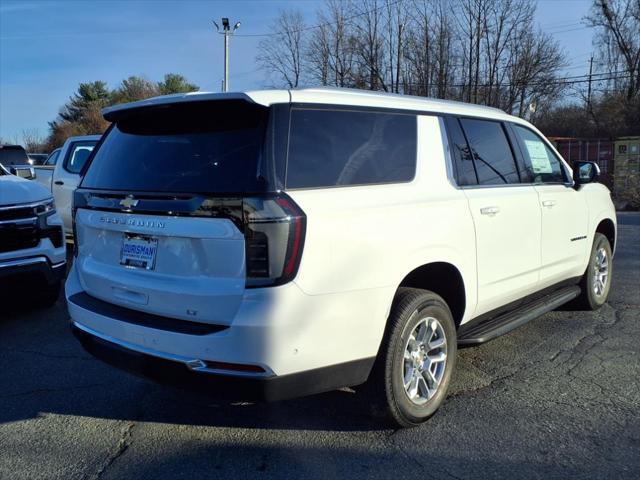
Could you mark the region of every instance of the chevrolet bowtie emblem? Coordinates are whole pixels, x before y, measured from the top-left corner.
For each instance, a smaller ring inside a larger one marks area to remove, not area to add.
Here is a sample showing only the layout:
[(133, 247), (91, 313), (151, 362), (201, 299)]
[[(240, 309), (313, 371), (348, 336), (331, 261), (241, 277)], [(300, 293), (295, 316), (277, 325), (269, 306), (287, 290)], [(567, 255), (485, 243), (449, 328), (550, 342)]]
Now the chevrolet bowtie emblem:
[(132, 198), (134, 197), (130, 195), (120, 201), (119, 204), (123, 207), (127, 209), (130, 209), (135, 206), (139, 203), (138, 199)]

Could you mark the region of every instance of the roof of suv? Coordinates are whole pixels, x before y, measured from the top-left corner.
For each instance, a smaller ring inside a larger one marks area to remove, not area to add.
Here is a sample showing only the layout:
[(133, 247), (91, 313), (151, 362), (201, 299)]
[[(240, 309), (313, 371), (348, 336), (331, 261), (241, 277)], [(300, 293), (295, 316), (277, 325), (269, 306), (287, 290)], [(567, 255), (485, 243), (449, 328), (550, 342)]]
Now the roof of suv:
[(224, 100), (244, 100), (267, 106), (278, 103), (301, 103), (373, 107), (395, 109), (411, 110), (474, 116), (480, 116), (485, 118), (506, 119), (514, 118), (499, 109), (453, 101), (381, 92), (344, 88), (321, 87), (287, 90), (260, 90), (240, 92), (219, 93), (207, 92), (196, 92), (161, 96), (130, 103), (117, 105), (103, 109), (103, 115), (107, 120), (112, 121), (117, 117), (119, 112), (141, 107), (195, 101)]

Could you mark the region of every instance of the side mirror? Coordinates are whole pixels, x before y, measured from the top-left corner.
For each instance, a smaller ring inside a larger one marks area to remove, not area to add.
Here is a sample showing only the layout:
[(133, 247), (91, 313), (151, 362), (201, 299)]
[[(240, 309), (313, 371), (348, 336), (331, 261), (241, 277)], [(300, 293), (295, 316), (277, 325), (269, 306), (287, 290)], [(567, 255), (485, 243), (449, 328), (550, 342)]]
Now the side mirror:
[(600, 174), (600, 170), (598, 165), (594, 162), (587, 162), (579, 161), (574, 163), (573, 178), (575, 186), (578, 187), (584, 184), (596, 182)]
[(29, 180), (34, 180), (36, 177), (35, 168), (28, 166), (14, 166), (9, 169), (15, 176)]

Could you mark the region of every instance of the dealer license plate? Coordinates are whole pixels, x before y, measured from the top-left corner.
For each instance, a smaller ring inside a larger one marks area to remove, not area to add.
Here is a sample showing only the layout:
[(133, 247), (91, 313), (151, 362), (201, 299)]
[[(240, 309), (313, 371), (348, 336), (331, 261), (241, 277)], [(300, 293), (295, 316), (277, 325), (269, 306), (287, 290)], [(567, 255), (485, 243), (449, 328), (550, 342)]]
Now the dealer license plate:
[(131, 267), (143, 268), (149, 270), (154, 269), (156, 257), (158, 240), (151, 237), (125, 234), (123, 238), (121, 253), (121, 260), (119, 264)]

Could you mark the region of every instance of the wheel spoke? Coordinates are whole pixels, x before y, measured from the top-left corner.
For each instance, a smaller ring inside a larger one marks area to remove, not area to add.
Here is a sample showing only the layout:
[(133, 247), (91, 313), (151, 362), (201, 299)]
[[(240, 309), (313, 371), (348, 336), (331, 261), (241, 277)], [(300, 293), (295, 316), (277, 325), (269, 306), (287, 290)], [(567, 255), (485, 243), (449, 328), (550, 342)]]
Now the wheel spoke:
[(425, 323), (421, 323), (416, 334), (416, 339), (418, 343), (419, 344), (423, 344), (427, 342), (428, 330), (429, 330), (426, 324)]
[(423, 371), (423, 375), (422, 376), (429, 385), (430, 386), (432, 390), (434, 390), (438, 387), (439, 383), (439, 381), (432, 371), (429, 369)]
[(438, 338), (430, 341), (428, 345), (429, 349), (429, 351), (440, 348), (446, 344), (446, 340), (443, 338)]
[(405, 368), (404, 381), (404, 389), (408, 391), (411, 381), (414, 377), (414, 372), (413, 367), (408, 367), (410, 368)]
[(427, 358), (431, 364), (441, 363), (445, 361), (446, 359), (446, 353), (442, 352), (440, 352), (434, 355), (428, 355)]
[(418, 392), (418, 377), (415, 375), (413, 375), (411, 380), (410, 383), (408, 393), (410, 398), (415, 398)]
[(427, 383), (423, 375), (420, 375), (417, 380), (418, 388), (423, 397), (429, 398), (431, 396), (431, 392)]

